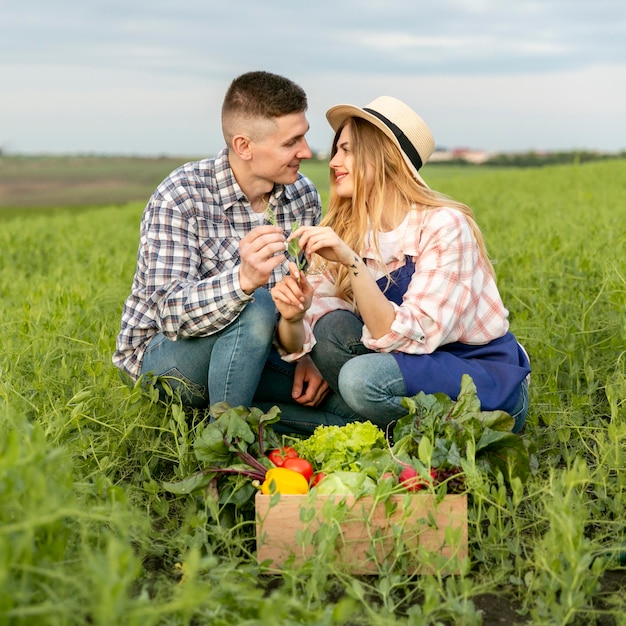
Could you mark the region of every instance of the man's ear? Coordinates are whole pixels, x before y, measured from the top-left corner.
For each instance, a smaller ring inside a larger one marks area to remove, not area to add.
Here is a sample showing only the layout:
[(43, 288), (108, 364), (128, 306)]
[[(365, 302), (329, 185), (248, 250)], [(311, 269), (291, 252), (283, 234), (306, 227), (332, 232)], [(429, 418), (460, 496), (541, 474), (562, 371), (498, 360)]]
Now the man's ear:
[(250, 143), (250, 139), (245, 135), (234, 135), (232, 142), (232, 147), (237, 156), (242, 160), (250, 160), (252, 157), (252, 153)]

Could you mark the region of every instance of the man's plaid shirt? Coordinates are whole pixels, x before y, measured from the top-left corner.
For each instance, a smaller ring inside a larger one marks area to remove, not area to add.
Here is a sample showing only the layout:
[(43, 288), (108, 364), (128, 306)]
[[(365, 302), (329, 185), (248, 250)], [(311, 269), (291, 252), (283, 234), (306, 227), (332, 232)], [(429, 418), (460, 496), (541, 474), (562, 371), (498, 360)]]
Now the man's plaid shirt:
[[(136, 380), (141, 372), (141, 360), (147, 345), (154, 335), (161, 332), (171, 340), (196, 336), (206, 336), (220, 331), (236, 319), (251, 298), (241, 290), (239, 279), (239, 240), (260, 223), (233, 175), (226, 148), (215, 158), (185, 164), (168, 176), (152, 195), (144, 211), (141, 222), (137, 266), (130, 294), (124, 304), (121, 327), (113, 362)], [(306, 177), (301, 176), (291, 185), (276, 185), (269, 199), (278, 223), (288, 235), (294, 222), (304, 226), (318, 224), (321, 217), (320, 197), (313, 184)], [(280, 266), (275, 270), (266, 287), (270, 288), (284, 276)]]

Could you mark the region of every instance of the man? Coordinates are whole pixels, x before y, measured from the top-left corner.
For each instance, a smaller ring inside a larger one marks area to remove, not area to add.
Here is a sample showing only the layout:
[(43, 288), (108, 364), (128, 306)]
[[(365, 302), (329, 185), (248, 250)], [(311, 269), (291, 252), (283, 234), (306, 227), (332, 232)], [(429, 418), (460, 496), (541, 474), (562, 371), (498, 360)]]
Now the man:
[[(125, 301), (113, 362), (135, 381), (142, 375), (153, 374), (163, 396), (163, 381), (180, 394), (184, 404), (201, 407), (223, 402), (250, 407), (271, 349), (277, 312), (268, 290), (281, 279), (288, 260), (286, 238), (294, 221), (301, 225), (316, 225), (321, 217), (320, 197), (312, 182), (299, 173), (300, 162), (313, 156), (305, 138), (309, 127), (305, 114), (308, 102), (303, 90), (287, 78), (258, 70), (235, 78), (227, 91), (222, 108), (222, 126), (226, 147), (214, 158), (185, 164), (169, 175), (154, 192), (145, 209), (141, 223), (137, 267), (129, 297)], [(329, 389), (310, 359), (301, 360), (294, 369), (287, 369), (278, 357), (273, 359), (283, 371), (265, 371), (262, 386), (263, 396), (270, 404), (285, 394), (285, 380), (289, 380), (289, 395), (298, 408), (318, 406)]]

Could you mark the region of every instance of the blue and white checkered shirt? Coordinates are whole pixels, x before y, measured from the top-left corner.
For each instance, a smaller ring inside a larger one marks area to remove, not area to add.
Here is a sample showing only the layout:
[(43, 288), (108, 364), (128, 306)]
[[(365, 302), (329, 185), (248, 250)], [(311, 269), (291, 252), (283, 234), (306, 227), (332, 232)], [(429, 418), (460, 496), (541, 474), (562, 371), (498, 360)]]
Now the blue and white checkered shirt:
[[(252, 297), (242, 291), (239, 281), (239, 240), (259, 224), (258, 217), (233, 175), (228, 159), (228, 151), (225, 147), (215, 158), (185, 164), (170, 174), (159, 186), (150, 199), (142, 216), (137, 264), (131, 292), (124, 305), (120, 332), (117, 338), (117, 349), (113, 357), (113, 363), (136, 380), (140, 376), (142, 358), (147, 344), (160, 331), (171, 340), (195, 336), (206, 336), (221, 330), (237, 318)], [(302, 175), (291, 185), (276, 185), (269, 199), (278, 223), (288, 235), (294, 222), (303, 225), (318, 224), (321, 218), (321, 204), (319, 194), (311, 181)], [(267, 287), (271, 287), (283, 277), (281, 266), (275, 269)]]

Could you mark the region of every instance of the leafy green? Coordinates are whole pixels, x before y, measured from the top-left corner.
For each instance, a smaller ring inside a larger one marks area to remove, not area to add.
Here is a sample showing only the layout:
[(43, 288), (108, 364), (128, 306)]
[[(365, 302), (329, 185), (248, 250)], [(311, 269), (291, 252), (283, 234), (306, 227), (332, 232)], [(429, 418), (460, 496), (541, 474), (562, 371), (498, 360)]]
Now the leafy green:
[(296, 442), (294, 446), (300, 455), (310, 461), (319, 470), (326, 472), (333, 472), (339, 470), (347, 470), (356, 471), (361, 468), (360, 461), (362, 456), (377, 448), (382, 449), (386, 448), (386, 440), (383, 432), (376, 426), (368, 421), (363, 422), (352, 422), (342, 426), (318, 426), (309, 438)]
[[(299, 256), (302, 254), (298, 239), (293, 239), (289, 241), (287, 250), (288, 254), (293, 257), (299, 270), (303, 270), (306, 266), (306, 258)], [(270, 225), (279, 226), (274, 212), (269, 203), (268, 203), (264, 212), (264, 218)], [(299, 226), (299, 222), (295, 221), (291, 225), (291, 232), (293, 233)]]
[[(307, 263), (306, 258), (302, 255), (301, 257), (301, 248), (298, 239), (293, 238), (289, 242), (287, 252), (294, 257), (297, 266), (299, 270), (304, 270)], [(298, 222), (296, 221), (291, 224), (291, 231), (294, 232), (299, 226)]]
[(268, 203), (264, 211), (264, 217), (267, 222), (272, 225), (277, 226), (278, 226), (278, 223), (274, 212), (271, 207), (271, 206), (268, 201)]
[(280, 446), (280, 441), (270, 425), (278, 421), (281, 415), (278, 407), (272, 407), (268, 413), (264, 413), (258, 408), (231, 407), (224, 403), (211, 406), (211, 413), (215, 418), (200, 431), (193, 444), (194, 453), (198, 461), (205, 465), (201, 470), (179, 481), (163, 483), (164, 488), (171, 493), (182, 494), (196, 492), (215, 482), (220, 502), (233, 502), (237, 504), (244, 504), (252, 498), (256, 490), (251, 481), (262, 481), (271, 465), (265, 454), (266, 449)]
[(505, 478), (519, 477), (524, 482), (530, 474), (530, 461), (529, 454), (522, 438), (511, 432), (515, 422), (511, 416), (504, 411), (482, 412), (474, 383), (469, 375), (463, 375), (461, 389), (456, 401), (441, 393), (427, 395), (421, 392), (415, 396), (404, 398), (403, 403), (410, 413), (398, 421), (393, 432), (395, 444), (393, 450), (395, 456), (414, 458), (426, 466), (445, 470), (459, 468), (462, 460), (471, 456), (473, 461), (489, 473), (496, 474), (499, 470)]
[(348, 471), (336, 471), (325, 476), (316, 487), (316, 493), (323, 495), (354, 495), (358, 497), (362, 495), (372, 494), (376, 489), (376, 483), (368, 476), (362, 472)]

